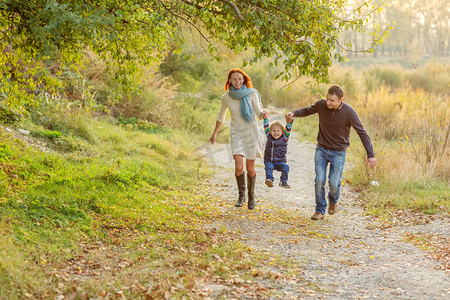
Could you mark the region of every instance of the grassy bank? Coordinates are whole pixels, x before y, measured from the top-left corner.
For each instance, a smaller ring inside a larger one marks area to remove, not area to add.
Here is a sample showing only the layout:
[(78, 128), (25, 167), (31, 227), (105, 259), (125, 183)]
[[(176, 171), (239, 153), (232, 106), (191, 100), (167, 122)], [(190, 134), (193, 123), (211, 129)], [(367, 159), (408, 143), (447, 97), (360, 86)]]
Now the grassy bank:
[[(237, 243), (223, 239), (203, 226), (216, 217), (215, 199), (209, 196), (201, 185), (209, 172), (199, 157), (192, 152), (195, 136), (173, 131), (167, 129), (148, 133), (132, 130), (84, 116), (67, 117), (59, 123), (66, 133), (57, 134), (34, 127), (28, 136), (6, 127), (0, 127), (0, 230), (2, 237), (0, 245), (0, 299), (53, 299), (60, 295), (83, 299), (98, 296), (120, 297), (121, 296), (161, 298), (168, 294), (176, 298), (185, 297), (198, 280), (218, 275), (225, 278), (235, 270), (251, 270), (255, 263), (248, 257), (253, 254)], [(219, 261), (211, 258), (216, 255), (224, 258)]]

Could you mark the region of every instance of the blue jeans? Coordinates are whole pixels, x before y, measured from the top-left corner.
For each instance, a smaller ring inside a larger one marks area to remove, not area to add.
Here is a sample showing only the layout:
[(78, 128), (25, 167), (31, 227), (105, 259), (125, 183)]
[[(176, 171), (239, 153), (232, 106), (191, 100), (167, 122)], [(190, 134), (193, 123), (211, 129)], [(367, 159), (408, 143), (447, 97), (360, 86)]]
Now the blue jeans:
[(280, 171), (281, 175), (280, 179), (282, 183), (283, 182), (287, 183), (289, 170), (289, 165), (288, 165), (284, 162), (277, 162), (273, 163), (269, 161), (264, 161), (266, 174), (266, 179), (270, 179), (270, 180), (274, 181), (273, 172), (273, 170)]
[(327, 202), (325, 198), (325, 187), (327, 168), (328, 164), (330, 165), (329, 176), (328, 175), (329, 191), (328, 196), (330, 204), (334, 204), (338, 201), (340, 194), (341, 178), (346, 156), (346, 151), (338, 151), (328, 150), (318, 146), (317, 145), (314, 158), (315, 164), (315, 189), (316, 211), (324, 214), (327, 206)]

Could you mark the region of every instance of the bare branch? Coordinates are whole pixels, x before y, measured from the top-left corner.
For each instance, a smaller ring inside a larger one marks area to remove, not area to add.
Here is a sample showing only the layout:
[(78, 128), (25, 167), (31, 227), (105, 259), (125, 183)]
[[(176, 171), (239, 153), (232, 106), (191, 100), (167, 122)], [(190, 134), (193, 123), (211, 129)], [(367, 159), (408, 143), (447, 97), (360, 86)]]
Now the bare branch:
[[(345, 20), (342, 19), (341, 21), (346, 23), (353, 22), (356, 20), (364, 19), (365, 18), (370, 15), (374, 13), (384, 5), (382, 4), (379, 5), (366, 13), (365, 14), (353, 19)], [(350, 11), (354, 11), (352, 10), (347, 10)]]
[(197, 30), (202, 37), (207, 41), (209, 41), (209, 38), (208, 38), (202, 33), (200, 28), (193, 23), (188, 20), (185, 18), (175, 13), (161, 1), (161, 5), (171, 14), (177, 18), (181, 19), (182, 20), (188, 24), (190, 25)]
[(342, 45), (341, 45), (337, 39), (334, 39), (337, 44), (340, 48), (346, 52), (362, 53), (366, 52), (366, 53), (370, 52), (370, 48), (371, 49), (377, 44), (380, 39), (387, 34), (388, 29), (385, 29), (378, 39), (373, 41), (372, 42), (370, 47), (364, 50), (354, 50), (348, 49)]
[[(282, 89), (283, 89), (291, 85), (297, 81), (301, 78), (302, 74), (300, 73), (297, 77), (284, 85), (279, 89), (278, 93), (280, 93)], [(304, 85), (300, 83), (303, 87), (304, 87)]]
[(244, 19), (239, 9), (236, 5), (237, 4), (235, 4), (228, 0), (218, 0), (221, 2), (225, 3), (234, 9), (235, 12), (239, 20), (243, 22), (244, 20)]
[(270, 4), (267, 5), (272, 8), (273, 8), (273, 9), (278, 11), (282, 14), (286, 15), (287, 16), (293, 20), (297, 21), (298, 18), (297, 17), (282, 10), (278, 7)]

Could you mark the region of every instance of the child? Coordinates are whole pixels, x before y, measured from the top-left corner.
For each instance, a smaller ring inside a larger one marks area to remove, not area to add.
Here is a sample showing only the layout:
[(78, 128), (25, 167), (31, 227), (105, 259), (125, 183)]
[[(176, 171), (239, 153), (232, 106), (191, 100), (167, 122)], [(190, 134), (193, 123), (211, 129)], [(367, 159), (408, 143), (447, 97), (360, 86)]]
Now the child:
[(289, 166), (286, 162), (287, 145), (290, 136), (290, 132), (292, 127), (293, 119), (287, 119), (286, 129), (280, 121), (275, 121), (271, 124), (269, 130), (268, 114), (266, 111), (263, 115), (264, 121), (264, 129), (267, 139), (264, 156), (264, 161), (266, 174), (266, 178), (265, 182), (267, 186), (272, 187), (274, 179), (273, 174), (273, 170), (281, 171), (281, 174), (279, 186), (285, 188), (290, 188), (287, 182), (288, 178)]

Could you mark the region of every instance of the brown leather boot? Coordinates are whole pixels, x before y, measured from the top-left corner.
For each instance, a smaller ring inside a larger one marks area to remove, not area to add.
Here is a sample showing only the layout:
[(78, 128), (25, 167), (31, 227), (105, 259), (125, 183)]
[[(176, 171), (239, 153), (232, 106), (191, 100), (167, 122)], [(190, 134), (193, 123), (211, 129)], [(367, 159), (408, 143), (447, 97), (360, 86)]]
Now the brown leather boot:
[(256, 201), (254, 193), (256, 180), (256, 174), (251, 178), (247, 173), (248, 196), (248, 209), (254, 209), (254, 208), (256, 205)]
[(235, 175), (238, 187), (239, 193), (239, 197), (236, 203), (235, 204), (236, 207), (242, 207), (245, 200), (245, 188), (246, 190), (245, 181), (245, 173), (240, 174), (239, 176)]

